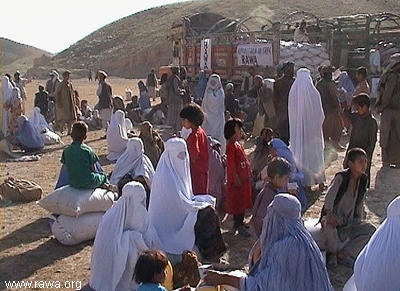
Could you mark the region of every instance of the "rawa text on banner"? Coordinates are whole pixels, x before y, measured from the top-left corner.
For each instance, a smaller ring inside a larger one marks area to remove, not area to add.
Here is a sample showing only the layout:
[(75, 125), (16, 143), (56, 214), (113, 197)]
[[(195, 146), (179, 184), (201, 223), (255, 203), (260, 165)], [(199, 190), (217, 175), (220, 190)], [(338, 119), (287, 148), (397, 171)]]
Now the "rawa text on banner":
[(237, 46), (237, 61), (239, 66), (272, 66), (273, 64), (272, 43), (263, 43), (261, 44), (242, 44)]

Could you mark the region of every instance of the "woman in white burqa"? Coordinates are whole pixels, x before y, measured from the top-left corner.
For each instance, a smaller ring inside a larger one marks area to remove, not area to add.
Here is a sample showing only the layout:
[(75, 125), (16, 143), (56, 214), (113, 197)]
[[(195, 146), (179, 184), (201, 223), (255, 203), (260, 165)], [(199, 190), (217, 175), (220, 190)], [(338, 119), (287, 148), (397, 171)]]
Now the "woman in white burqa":
[[(215, 206), (215, 198), (209, 195), (193, 195), (189, 160), (189, 156), (185, 140), (181, 138), (171, 138), (165, 144), (165, 149), (158, 164), (153, 180), (150, 197), (149, 212), (150, 221), (157, 232), (160, 239), (161, 250), (172, 255), (180, 255), (187, 250), (195, 250), (195, 243), (203, 258), (207, 258), (218, 257), (225, 249), (219, 226), (218, 218), (213, 209)], [(198, 220), (204, 222), (199, 225)]]
[(202, 103), (202, 109), (204, 113), (204, 121), (202, 126), (207, 135), (212, 137), (218, 140), (221, 144), (221, 155), (225, 154), (226, 146), (226, 142), (224, 136), (225, 114), (225, 96), (223, 87), (221, 81), (220, 76), (216, 74), (212, 74), (209, 78), (207, 85)]
[(108, 152), (107, 159), (113, 162), (117, 161), (119, 157), (123, 154), (126, 149), (127, 143), (129, 139), (128, 134), (127, 126), (124, 111), (118, 110), (112, 115), (111, 119), (110, 124), (107, 129), (107, 140)]
[(13, 86), (8, 77), (9, 76), (3, 76), (2, 83), (2, 125), (1, 130), (4, 136), (7, 136), (8, 128), (8, 109), (5, 108), (5, 104), (10, 100), (12, 93)]
[(303, 225), (301, 218), (301, 205), (299, 201), (295, 196), (288, 194), (279, 194), (274, 197), (274, 199), (268, 207), (267, 213), (263, 223), (262, 233), (258, 242), (253, 249), (251, 254), (250, 271), (248, 275), (231, 275), (215, 272), (209, 272), (205, 278), (206, 282), (213, 285), (229, 285), (237, 288), (242, 291), (333, 291), (322, 255), (316, 243)]
[(391, 202), (387, 208), (387, 217), (373, 235), (370, 240), (360, 253), (356, 261), (354, 268), (354, 274), (345, 285), (343, 291), (374, 291), (379, 290), (392, 291), (396, 291), (400, 290), (400, 212), (400, 195)]
[(303, 186), (312, 186), (316, 184), (323, 184), (325, 180), (324, 169), (324, 143), (322, 127), (324, 119), (324, 114), (320, 95), (313, 83), (309, 69), (302, 68), (297, 71), (296, 79), (291, 88), (289, 94), (288, 109), (289, 117), (290, 139), (290, 147), (297, 165), (302, 170), (304, 175)]
[(142, 177), (145, 179), (147, 186), (151, 189), (152, 180), (155, 172), (152, 164), (148, 157), (144, 153), (144, 147), (141, 139), (135, 137), (130, 139), (127, 143), (127, 147), (124, 153), (120, 157), (117, 161), (111, 176), (110, 179), (110, 183), (114, 185), (118, 184), (119, 180), (129, 173), (133, 177)]
[(124, 186), (121, 197), (114, 206), (107, 211), (104, 215), (97, 230), (92, 252), (91, 263), (91, 269), (89, 286), (97, 291), (127, 291), (136, 290), (137, 285), (133, 278), (134, 270), (137, 260), (141, 252), (150, 249), (159, 247), (156, 233), (149, 223), (148, 214), (146, 208), (146, 195), (143, 186), (137, 182), (130, 182)]

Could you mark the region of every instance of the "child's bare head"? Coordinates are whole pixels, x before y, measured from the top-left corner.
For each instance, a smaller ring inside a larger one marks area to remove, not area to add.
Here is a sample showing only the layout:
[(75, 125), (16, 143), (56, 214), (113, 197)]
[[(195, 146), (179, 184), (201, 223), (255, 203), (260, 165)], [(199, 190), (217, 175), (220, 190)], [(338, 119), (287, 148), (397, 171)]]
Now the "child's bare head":
[(166, 256), (163, 252), (156, 250), (147, 250), (140, 255), (136, 264), (134, 275), (136, 282), (140, 284), (151, 283), (161, 283), (165, 280), (166, 274), (166, 268), (168, 264), (168, 260)]
[(87, 135), (88, 127), (85, 122), (79, 121), (73, 124), (71, 136), (74, 142), (82, 142), (86, 139)]
[(359, 148), (351, 148), (347, 154), (347, 166), (350, 170), (352, 174), (359, 175), (357, 174), (365, 173), (366, 169), (367, 169), (368, 161), (366, 152), (363, 149)]
[(278, 189), (286, 188), (289, 181), (290, 170), (291, 171), (290, 165), (286, 159), (280, 157), (276, 157), (268, 164), (267, 173), (268, 178), (271, 184)]

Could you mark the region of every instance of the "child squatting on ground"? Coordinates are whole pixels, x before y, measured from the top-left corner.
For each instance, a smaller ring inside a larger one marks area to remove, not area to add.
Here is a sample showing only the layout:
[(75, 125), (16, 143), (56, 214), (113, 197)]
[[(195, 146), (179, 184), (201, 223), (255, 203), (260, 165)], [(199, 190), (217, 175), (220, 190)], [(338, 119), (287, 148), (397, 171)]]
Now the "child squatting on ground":
[(368, 178), (365, 173), (367, 166), (367, 156), (364, 150), (357, 148), (353, 148), (348, 152), (347, 159), (347, 169), (336, 174), (326, 195), (325, 202), (321, 214), (321, 220), (322, 229), (319, 236), (314, 237), (321, 250), (327, 250), (327, 264), (333, 266), (339, 263), (351, 267), (353, 266), (355, 259), (362, 248), (364, 246), (375, 229), (372, 225), (362, 222), (364, 214), (363, 205), (367, 187)]

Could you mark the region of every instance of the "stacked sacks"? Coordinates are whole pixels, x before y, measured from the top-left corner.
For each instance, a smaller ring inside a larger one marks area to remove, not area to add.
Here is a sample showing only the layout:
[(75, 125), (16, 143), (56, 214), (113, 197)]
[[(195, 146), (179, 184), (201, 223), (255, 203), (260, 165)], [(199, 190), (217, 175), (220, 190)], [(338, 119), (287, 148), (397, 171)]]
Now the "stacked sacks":
[(330, 65), (329, 55), (327, 51), (326, 44), (319, 44), (297, 43), (290, 41), (280, 41), (280, 63), (289, 62), (294, 62), (296, 70), (303, 67), (309, 68), (313, 77), (318, 77), (318, 67), (322, 66), (326, 66)]
[(380, 56), (381, 67), (385, 69), (388, 65), (390, 60), (391, 55), (395, 54), (400, 52), (400, 48), (395, 45), (395, 44), (391, 42), (382, 41), (378, 43), (379, 44), (375, 47), (378, 49)]
[(53, 214), (51, 228), (53, 234), (58, 241), (65, 245), (75, 245), (94, 238), (99, 224), (103, 215), (113, 204), (118, 195), (110, 191), (102, 189), (76, 189), (69, 186), (65, 186), (56, 190), (44, 198), (37, 202), (41, 207)]

